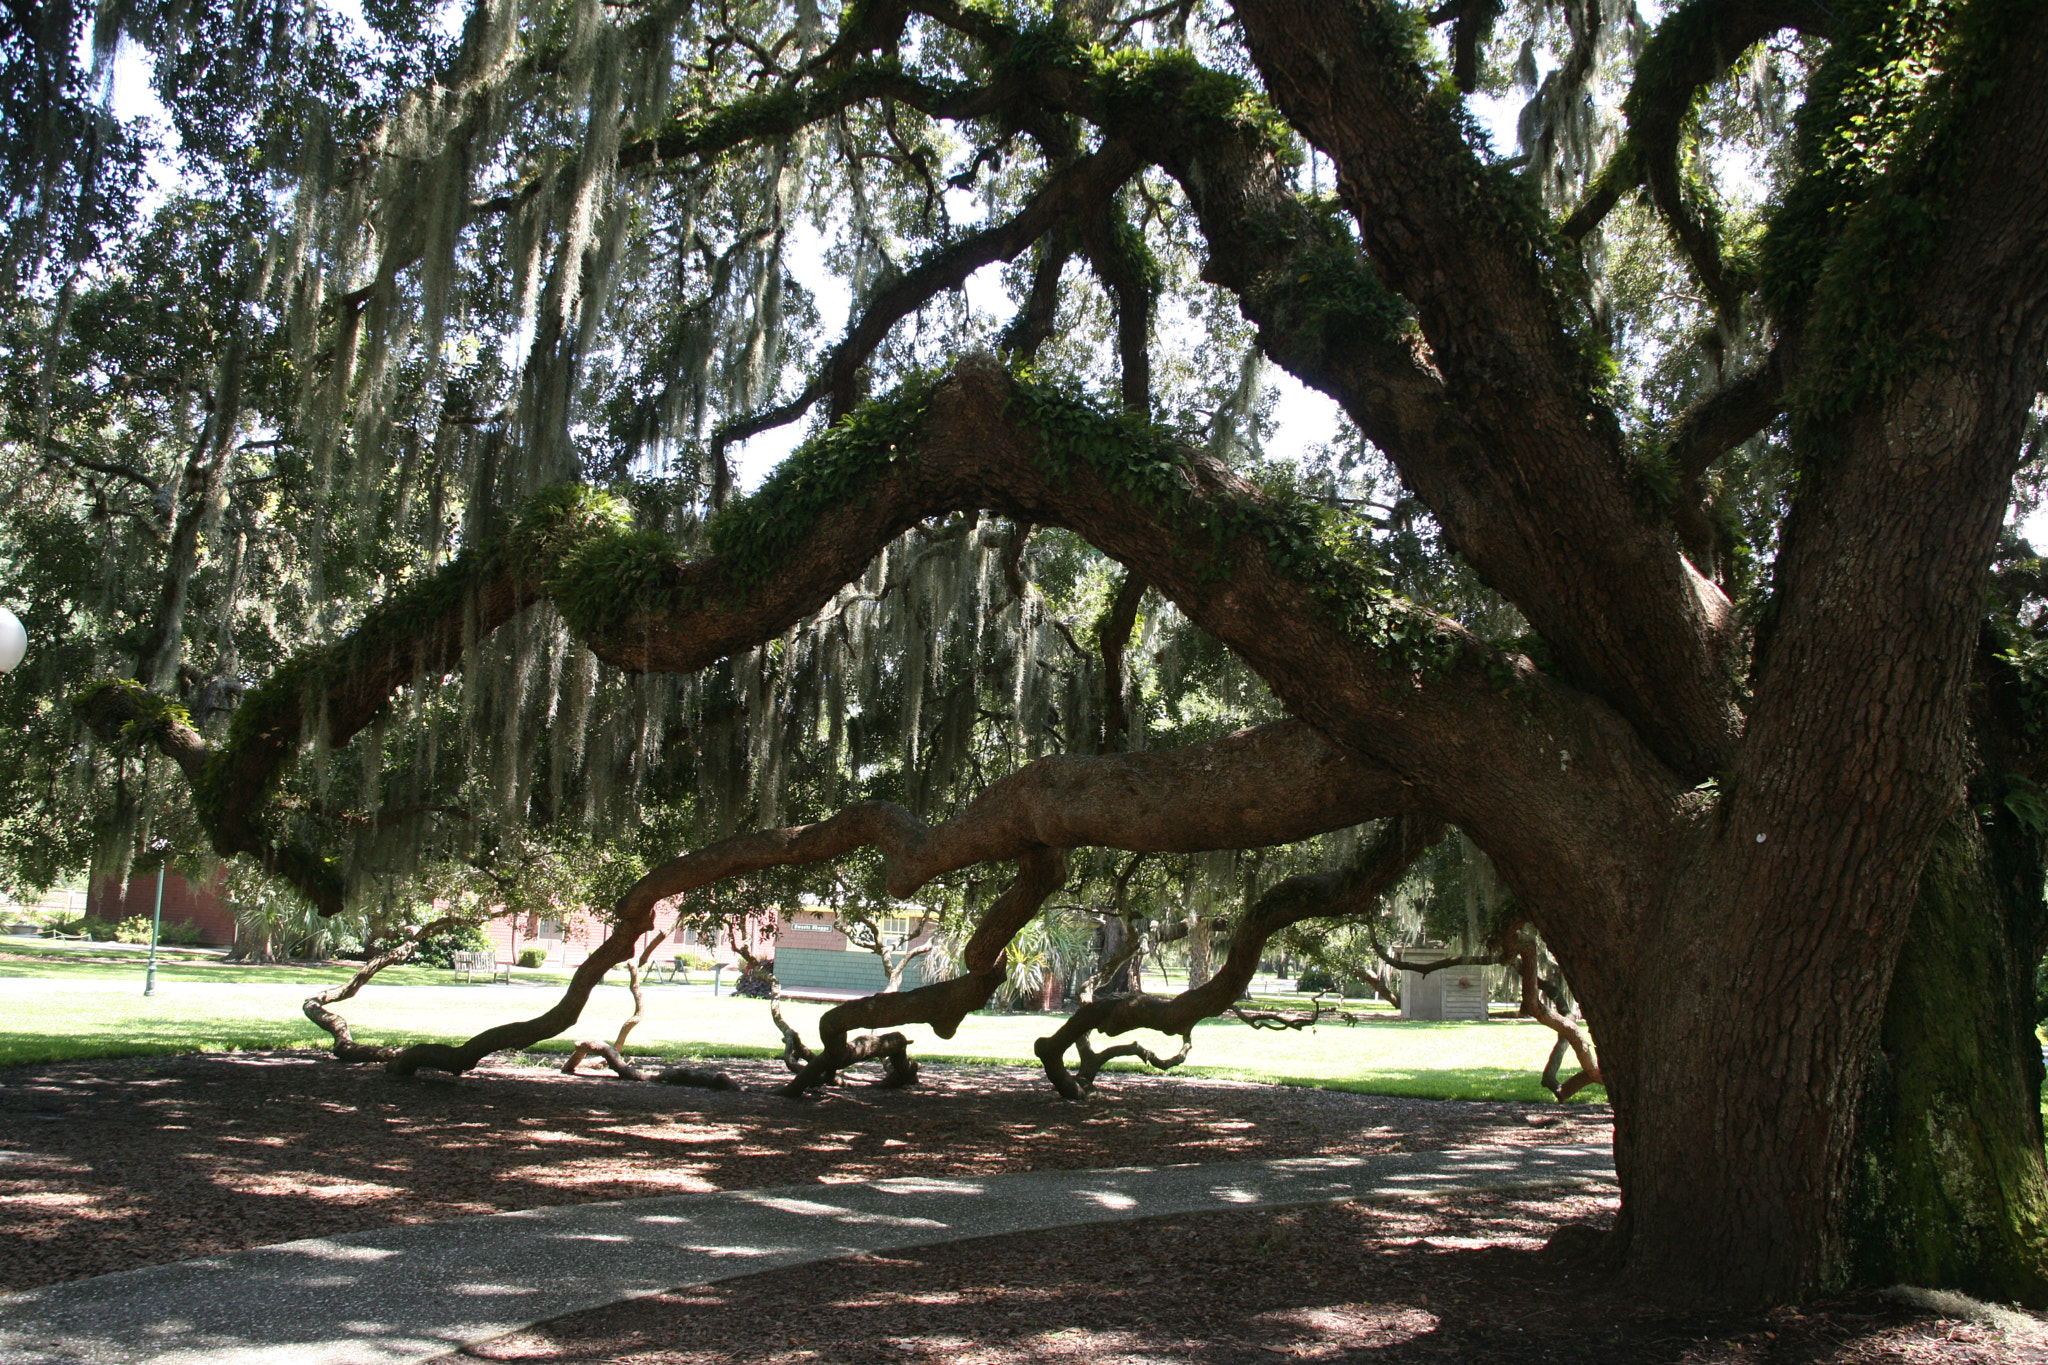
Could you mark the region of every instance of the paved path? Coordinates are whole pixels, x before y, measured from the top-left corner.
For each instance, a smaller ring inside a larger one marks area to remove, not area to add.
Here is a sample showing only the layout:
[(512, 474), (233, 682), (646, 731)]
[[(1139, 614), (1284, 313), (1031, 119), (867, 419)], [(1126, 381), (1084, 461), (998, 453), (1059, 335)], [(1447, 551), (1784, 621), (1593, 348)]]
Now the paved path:
[(796, 1186), (567, 1206), (389, 1228), (129, 1271), (0, 1297), (0, 1361), (8, 1365), (151, 1362), (167, 1365), (390, 1365), (417, 1361), (561, 1315), (691, 1284), (855, 1253), (1094, 1222), (1261, 1206), (1279, 1206), (1612, 1180), (1611, 1156), (1597, 1146), (1479, 1148), (1356, 1158), (1300, 1158), (1253, 1162)]

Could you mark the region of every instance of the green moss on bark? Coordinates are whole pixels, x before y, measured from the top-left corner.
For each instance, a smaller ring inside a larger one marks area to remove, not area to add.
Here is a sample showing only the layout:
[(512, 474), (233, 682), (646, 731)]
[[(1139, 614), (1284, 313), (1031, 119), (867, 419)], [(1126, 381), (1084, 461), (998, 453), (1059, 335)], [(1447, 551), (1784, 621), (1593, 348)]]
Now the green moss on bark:
[(1855, 1160), (1848, 1272), (1857, 1283), (1907, 1283), (1955, 1289), (1996, 1301), (2048, 1306), (2048, 1185), (2039, 1108), (2042, 1067), (2034, 1020), (2030, 946), (2039, 934), (2041, 871), (2023, 830), (2000, 818), (1983, 830), (1968, 811), (1946, 829), (1925, 869), (1909, 935), (1887, 1005), (1880, 1050), (1864, 1101)]

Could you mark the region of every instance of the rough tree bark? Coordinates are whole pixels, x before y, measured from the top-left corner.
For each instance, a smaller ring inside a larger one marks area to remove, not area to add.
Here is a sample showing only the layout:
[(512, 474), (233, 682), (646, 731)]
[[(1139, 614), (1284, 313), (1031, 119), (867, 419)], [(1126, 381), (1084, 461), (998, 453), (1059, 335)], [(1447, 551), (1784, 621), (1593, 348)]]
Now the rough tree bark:
[(1852, 1264), (1859, 1280), (1952, 1286), (1993, 1301), (2038, 1303), (2048, 1297), (2048, 1180), (2039, 1105), (2013, 1105), (2013, 1095), (2038, 1095), (2044, 1079), (2032, 980), (2044, 940), (2043, 874), (2035, 836), (2004, 810), (1984, 825), (1968, 813), (1951, 822), (1924, 871), (1910, 929), (1884, 1012), (1859, 1134), (1850, 1230)]

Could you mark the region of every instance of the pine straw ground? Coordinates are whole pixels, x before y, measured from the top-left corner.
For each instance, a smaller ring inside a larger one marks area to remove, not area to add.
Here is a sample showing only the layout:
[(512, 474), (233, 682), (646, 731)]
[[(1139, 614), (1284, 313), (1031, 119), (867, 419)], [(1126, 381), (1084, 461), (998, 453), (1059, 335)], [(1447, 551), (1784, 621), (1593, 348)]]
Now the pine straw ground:
[[(0, 1287), (13, 1289), (296, 1238), (501, 1210), (672, 1193), (920, 1174), (971, 1173), (1610, 1139), (1604, 1111), (1379, 1098), (1167, 1077), (1109, 1076), (1091, 1104), (1068, 1105), (1023, 1069), (931, 1067), (916, 1091), (886, 1093), (855, 1082), (801, 1105), (765, 1093), (781, 1076), (774, 1063), (722, 1063), (747, 1089), (729, 1094), (563, 1076), (520, 1059), (501, 1059), (466, 1077), (400, 1080), (303, 1052), (72, 1063), (0, 1072)], [(956, 1243), (742, 1277), (558, 1320), (447, 1359), (456, 1360), (790, 1365), (1036, 1362), (1443, 1361), (1851, 1364), (2048, 1361), (2048, 1339), (2033, 1319), (1952, 1303), (1947, 1313), (1873, 1294), (1748, 1316), (1705, 1315), (1631, 1296), (1604, 1274), (1543, 1246), (1560, 1225), (1611, 1220), (1613, 1192), (1574, 1191), (1180, 1217)]]

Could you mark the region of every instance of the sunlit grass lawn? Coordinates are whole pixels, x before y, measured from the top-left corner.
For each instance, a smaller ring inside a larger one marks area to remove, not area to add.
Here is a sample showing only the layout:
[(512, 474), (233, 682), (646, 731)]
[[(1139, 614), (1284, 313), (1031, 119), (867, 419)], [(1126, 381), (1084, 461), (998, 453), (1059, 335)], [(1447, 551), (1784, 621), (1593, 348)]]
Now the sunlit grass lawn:
[[(301, 1015), (298, 1003), (315, 988), (347, 977), (343, 968), (258, 968), (160, 963), (156, 996), (142, 997), (142, 965), (46, 962), (0, 961), (0, 1065), (189, 1051), (325, 1045), (326, 1036)], [(1326, 1024), (1295, 1033), (1254, 1030), (1232, 1019), (1201, 1024), (1184, 1072), (1395, 1095), (1535, 1101), (1548, 1098), (1536, 1081), (1555, 1035), (1527, 1020), (1466, 1024)], [(515, 985), (453, 986), (445, 969), (393, 969), (343, 1008), (361, 1042), (456, 1041), (488, 1026), (538, 1014), (553, 1001), (558, 984), (523, 975)], [(774, 1055), (779, 1049), (766, 1003), (657, 985), (648, 989), (648, 1016), (631, 1038), (631, 1051), (685, 1057)], [(953, 1039), (941, 1041), (920, 1025), (905, 1028), (920, 1059), (1034, 1064), (1033, 1041), (1059, 1025), (1057, 1015), (970, 1015)], [(611, 1037), (631, 1006), (622, 986), (599, 987), (576, 1030), (544, 1047), (563, 1049), (576, 1037)], [(785, 1017), (812, 1037), (824, 1004), (785, 1002)], [(1140, 1035), (1157, 1052), (1177, 1045), (1156, 1035)]]
[[(112, 943), (65, 949), (35, 946), (34, 941), (0, 936), (0, 983), (10, 978), (65, 980), (142, 980), (148, 955), (146, 946)], [(209, 982), (240, 985), (263, 983), (300, 985), (310, 992), (347, 981), (356, 969), (352, 964), (319, 965), (230, 963), (219, 957), (169, 949), (159, 955), (158, 981)], [(383, 969), (375, 980), (378, 985), (448, 985), (453, 978), (449, 969), (423, 966), (396, 966)], [(569, 971), (514, 969), (516, 980), (566, 983)]]

